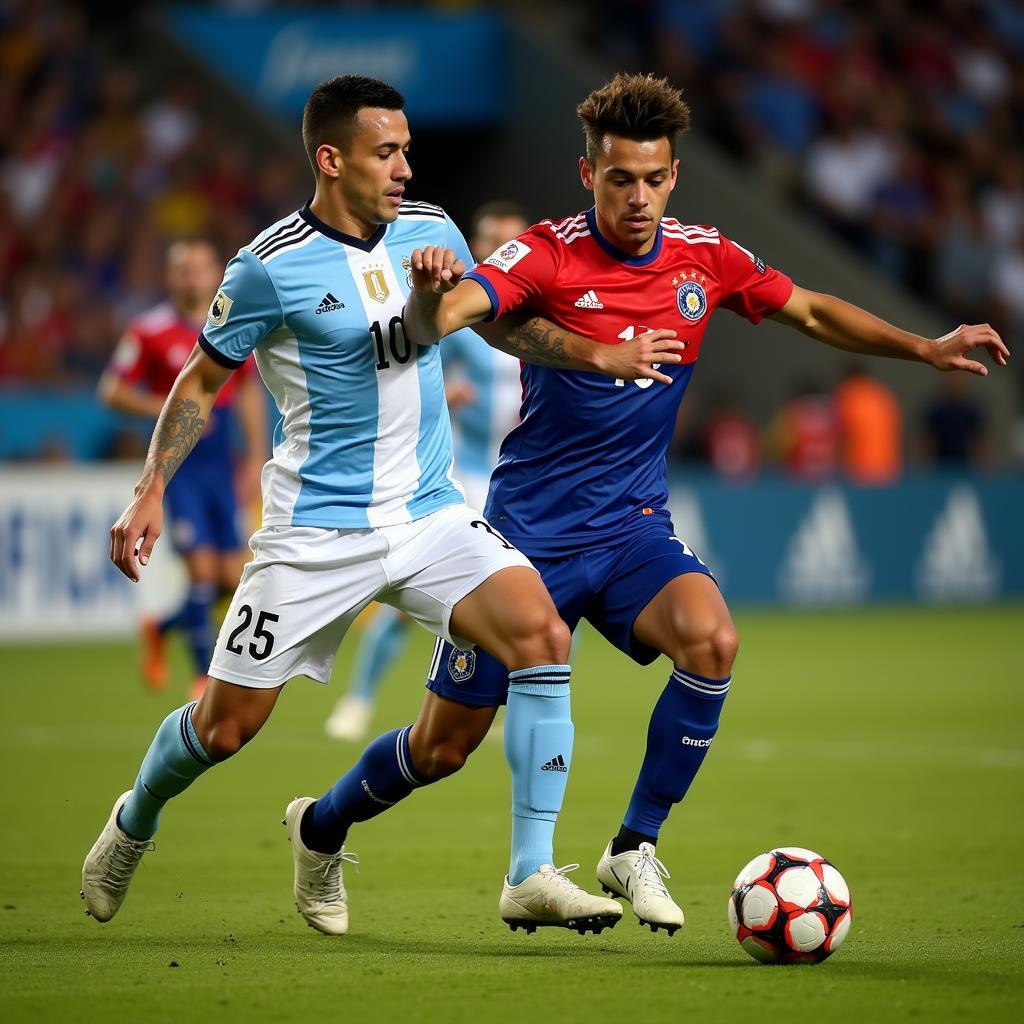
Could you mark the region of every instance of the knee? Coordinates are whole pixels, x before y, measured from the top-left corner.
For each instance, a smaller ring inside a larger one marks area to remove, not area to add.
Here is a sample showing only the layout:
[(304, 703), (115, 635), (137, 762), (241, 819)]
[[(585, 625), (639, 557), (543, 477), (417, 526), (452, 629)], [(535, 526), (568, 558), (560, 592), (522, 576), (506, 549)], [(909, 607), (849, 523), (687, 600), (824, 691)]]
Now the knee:
[(250, 726), (243, 720), (236, 717), (228, 717), (201, 727), (197, 722), (193, 722), (199, 740), (210, 761), (218, 762), (226, 760), (238, 752), (259, 730)]
[(538, 609), (530, 614), (522, 616), (511, 640), (511, 651), (509, 668), (513, 670), (538, 665), (561, 665), (567, 662), (571, 644), (571, 632), (552, 607), (550, 610)]
[(473, 748), (453, 737), (435, 742), (424, 749), (413, 754), (413, 762), (417, 775), (426, 782), (435, 782), (455, 774), (462, 768)]
[(707, 623), (703, 628), (689, 631), (686, 635), (679, 637), (674, 645), (674, 650), (669, 652), (676, 664), (708, 678), (721, 679), (730, 675), (739, 649), (739, 638), (735, 627), (729, 619)]

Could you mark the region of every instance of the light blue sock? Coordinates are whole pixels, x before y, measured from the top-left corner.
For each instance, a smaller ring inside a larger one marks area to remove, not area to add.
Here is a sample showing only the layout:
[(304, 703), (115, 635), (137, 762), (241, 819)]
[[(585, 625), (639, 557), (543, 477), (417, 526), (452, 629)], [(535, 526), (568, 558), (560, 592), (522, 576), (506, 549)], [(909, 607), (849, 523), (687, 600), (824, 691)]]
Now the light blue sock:
[(200, 743), (192, 723), (194, 702), (172, 712), (161, 724), (144, 759), (132, 791), (118, 815), (118, 825), (132, 837), (141, 840), (149, 839), (156, 831), (161, 810), (168, 799), (178, 795), (213, 764)]
[(363, 635), (356, 657), (350, 693), (370, 702), (374, 700), (382, 679), (401, 652), (408, 638), (410, 623), (396, 610), (389, 606), (382, 606)]
[(553, 839), (556, 819), (562, 805), (572, 753), (574, 731), (570, 709), (570, 665), (545, 665), (518, 670), (509, 674), (509, 693), (504, 729), (505, 752), (512, 776), (512, 847), (508, 880), (513, 885), (518, 884), (544, 864), (554, 864)]

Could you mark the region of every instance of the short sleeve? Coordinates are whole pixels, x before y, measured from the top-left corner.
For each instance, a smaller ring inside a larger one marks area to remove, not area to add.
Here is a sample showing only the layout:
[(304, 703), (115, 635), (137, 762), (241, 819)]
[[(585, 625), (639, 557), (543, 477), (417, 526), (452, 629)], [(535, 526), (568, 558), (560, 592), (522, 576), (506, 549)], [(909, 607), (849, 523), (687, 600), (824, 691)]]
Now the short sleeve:
[(276, 289), (261, 261), (250, 251), (243, 249), (227, 265), (223, 281), (211, 305), (205, 327), (199, 337), (200, 347), (215, 361), (231, 369), (239, 368), (260, 342), (284, 321)]
[(763, 260), (741, 246), (720, 235), (720, 268), (723, 297), (719, 305), (746, 318), (755, 324), (765, 317), (773, 314), (783, 307), (792, 295), (793, 283), (788, 276), (765, 264)]
[(528, 305), (550, 289), (556, 277), (559, 261), (559, 242), (549, 227), (541, 223), (501, 247), (465, 277), (483, 286), (491, 301), (493, 319), (523, 305)]
[(107, 367), (107, 372), (125, 381), (139, 384), (145, 377), (146, 352), (144, 340), (134, 326), (129, 325), (115, 347)]

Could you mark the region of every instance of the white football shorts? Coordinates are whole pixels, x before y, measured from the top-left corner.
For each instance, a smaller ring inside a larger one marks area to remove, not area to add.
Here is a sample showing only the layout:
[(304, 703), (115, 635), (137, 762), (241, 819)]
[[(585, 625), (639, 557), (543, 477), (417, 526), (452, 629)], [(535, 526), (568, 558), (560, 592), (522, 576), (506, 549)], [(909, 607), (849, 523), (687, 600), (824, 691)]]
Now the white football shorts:
[(533, 567), (527, 558), (487, 523), (482, 514), (464, 505), (449, 506), (411, 523), (378, 528), (345, 530), (300, 526), (264, 527), (249, 542), (254, 557), (245, 568), (217, 639), (209, 676), (252, 688), (273, 688), (300, 674), (324, 684), (329, 681), (338, 648), (353, 619), (372, 601), (387, 603), (404, 612), (430, 632), (460, 647), (472, 646), (470, 641), (450, 635), (450, 617), (454, 606), (498, 570), (513, 566)]

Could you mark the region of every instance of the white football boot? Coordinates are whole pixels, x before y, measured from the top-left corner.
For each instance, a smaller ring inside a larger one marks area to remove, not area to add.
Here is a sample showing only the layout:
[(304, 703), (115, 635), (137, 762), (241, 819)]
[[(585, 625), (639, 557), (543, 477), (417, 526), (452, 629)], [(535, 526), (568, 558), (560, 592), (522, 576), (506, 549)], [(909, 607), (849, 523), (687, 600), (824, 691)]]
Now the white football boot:
[(358, 866), (359, 860), (357, 854), (344, 852), (344, 848), (335, 854), (324, 854), (308, 849), (302, 840), (300, 826), (305, 810), (315, 802), (313, 798), (303, 797), (294, 799), (287, 807), (284, 821), (292, 847), (294, 863), (294, 895), (297, 909), (310, 927), (329, 935), (344, 935), (348, 929), (348, 908), (342, 873), (343, 862)]
[(130, 789), (117, 799), (107, 822), (83, 863), (81, 897), (85, 900), (88, 914), (100, 922), (109, 921), (117, 912), (125, 899), (128, 886), (144, 853), (156, 849), (153, 840), (135, 840), (117, 826), (117, 815), (131, 793)]
[(538, 927), (562, 927), (576, 930), (581, 935), (588, 931), (599, 933), (605, 928), (613, 927), (622, 917), (622, 907), (615, 901), (588, 893), (568, 878), (566, 873), (579, 868), (577, 863), (560, 868), (544, 865), (517, 885), (511, 886), (506, 875), (499, 904), (499, 914), (513, 931), (522, 928), (531, 934)]
[(373, 703), (362, 697), (351, 695), (345, 695), (338, 702), (325, 724), (325, 731), (328, 737), (337, 740), (359, 741), (367, 736), (373, 712)]
[(638, 850), (626, 851), (614, 857), (611, 853), (612, 844), (610, 841), (597, 867), (597, 876), (605, 892), (629, 899), (641, 925), (648, 924), (653, 932), (663, 927), (670, 936), (684, 925), (684, 913), (671, 897), (662, 879), (670, 878), (669, 872), (655, 854), (655, 847), (648, 843), (641, 843)]

